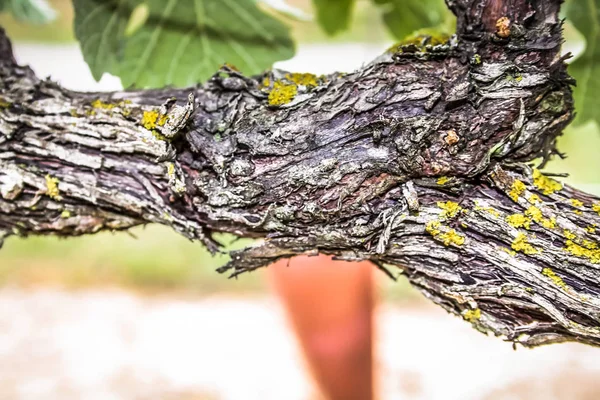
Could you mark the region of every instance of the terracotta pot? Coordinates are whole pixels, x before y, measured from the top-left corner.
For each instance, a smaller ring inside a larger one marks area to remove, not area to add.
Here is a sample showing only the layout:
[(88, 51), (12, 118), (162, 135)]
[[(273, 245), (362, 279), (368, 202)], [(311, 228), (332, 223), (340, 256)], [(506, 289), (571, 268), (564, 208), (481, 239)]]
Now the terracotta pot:
[(324, 395), (331, 400), (352, 399), (369, 400), (373, 398), (373, 309), (374, 305), (373, 282), (373, 265), (367, 262), (355, 263), (336, 261), (326, 256), (311, 257), (303, 256), (287, 260), (283, 260), (267, 268), (271, 284), (283, 303), (313, 375)]

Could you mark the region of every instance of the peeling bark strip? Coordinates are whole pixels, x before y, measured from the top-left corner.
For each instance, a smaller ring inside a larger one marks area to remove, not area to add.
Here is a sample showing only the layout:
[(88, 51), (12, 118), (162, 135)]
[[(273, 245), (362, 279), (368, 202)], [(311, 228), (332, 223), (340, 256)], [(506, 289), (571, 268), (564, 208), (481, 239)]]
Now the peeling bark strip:
[(571, 81), (559, 53), (561, 38), (558, 0), (447, 0), (458, 19), (457, 35), (444, 42), (432, 37), (402, 43), (359, 71), (322, 77), (273, 71), (252, 79), (225, 65), (208, 83), (194, 88), (78, 94), (49, 81), (37, 79), (29, 68), (16, 65), (6, 36), (0, 42), (0, 236), (40, 234), (71, 236), (106, 230), (126, 229), (139, 224), (162, 223), (216, 251), (220, 245), (210, 238), (213, 232), (230, 232), (239, 236), (267, 238), (262, 244), (232, 254), (232, 261), (220, 269), (236, 275), (293, 255), (324, 253), (346, 260), (370, 260), (392, 275), (401, 270), (415, 287), (437, 304), (469, 321), (477, 329), (529, 347), (568, 340), (600, 345), (600, 201), (595, 197), (562, 185), (523, 163), (555, 154), (555, 140), (573, 116)]

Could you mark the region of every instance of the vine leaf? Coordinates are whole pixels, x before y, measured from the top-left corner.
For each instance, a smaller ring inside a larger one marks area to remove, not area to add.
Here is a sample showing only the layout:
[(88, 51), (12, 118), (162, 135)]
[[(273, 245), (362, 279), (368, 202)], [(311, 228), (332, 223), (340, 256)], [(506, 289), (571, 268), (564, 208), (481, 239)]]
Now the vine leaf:
[(0, 12), (9, 12), (18, 20), (36, 24), (42, 24), (50, 22), (56, 18), (56, 12), (49, 4), (46, 0), (0, 0)]
[(383, 20), (391, 34), (399, 41), (414, 32), (426, 28), (439, 28), (443, 30), (454, 23), (454, 16), (448, 9), (443, 0), (372, 0), (375, 4), (380, 6), (383, 10)]
[(348, 29), (354, 6), (355, 0), (313, 0), (313, 4), (315, 8), (318, 22), (322, 29), (329, 35), (334, 35)]
[(120, 77), (124, 87), (138, 87), (189, 86), (208, 79), (223, 63), (229, 63), (247, 74), (256, 74), (271, 66), (274, 62), (291, 58), (294, 53), (294, 44), (289, 35), (289, 28), (278, 20), (260, 10), (253, 0), (73, 0), (75, 11), (75, 34), (80, 43), (83, 55), (96, 81), (106, 72)]
[(586, 39), (586, 48), (582, 55), (569, 65), (568, 72), (576, 79), (577, 85), (573, 93), (577, 115), (573, 125), (581, 125), (591, 120), (600, 125), (600, 101), (597, 96), (600, 91), (600, 0), (578, 0), (568, 2), (565, 9), (566, 16)]

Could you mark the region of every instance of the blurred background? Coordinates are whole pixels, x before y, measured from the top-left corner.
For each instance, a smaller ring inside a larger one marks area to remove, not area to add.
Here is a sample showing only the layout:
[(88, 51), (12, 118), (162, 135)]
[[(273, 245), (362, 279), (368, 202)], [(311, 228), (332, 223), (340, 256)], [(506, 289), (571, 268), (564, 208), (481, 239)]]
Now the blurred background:
[[(211, 257), (198, 243), (192, 243), (161, 226), (150, 226), (125, 233), (103, 233), (88, 237), (64, 240), (37, 237), (9, 239), (0, 253), (0, 399), (319, 399), (284, 313), (265, 280), (264, 270), (230, 280), (214, 271), (228, 260), (225, 256)], [(545, 399), (600, 399), (600, 350), (574, 344), (557, 345), (533, 350), (520, 349), (473, 331), (469, 325), (424, 301), (403, 279), (396, 283), (377, 273), (376, 282), (380, 300), (376, 314), (376, 363), (378, 391), (381, 399)], [(0, 15), (0, 22), (14, 42), (18, 62), (30, 65), (40, 77), (48, 76), (69, 88), (80, 90), (120, 90), (120, 80), (107, 75), (95, 83), (74, 39), (72, 24), (73, 12), (70, 0), (51, 0), (59, 16), (51, 24), (36, 26), (17, 22), (8, 15)], [(372, 1), (358, 1), (351, 30), (330, 39), (313, 21), (290, 21), (298, 47), (297, 56), (276, 66), (289, 70), (319, 73), (354, 70), (384, 51), (392, 42)], [(594, 124), (578, 129), (569, 129), (560, 141), (559, 147), (569, 158), (551, 163), (551, 171), (570, 173), (567, 183), (600, 195), (600, 133)], [(289, 4), (311, 14), (311, 0), (287, 0)], [(569, 31), (568, 49), (577, 50), (582, 45), (574, 32)], [(249, 244), (224, 235), (221, 239), (236, 249)]]

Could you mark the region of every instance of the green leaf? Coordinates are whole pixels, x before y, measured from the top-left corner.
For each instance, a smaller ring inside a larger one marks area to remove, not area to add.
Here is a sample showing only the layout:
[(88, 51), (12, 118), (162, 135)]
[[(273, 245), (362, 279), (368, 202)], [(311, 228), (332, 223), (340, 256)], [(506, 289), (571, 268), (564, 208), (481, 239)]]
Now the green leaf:
[(313, 0), (313, 4), (316, 10), (317, 20), (322, 29), (329, 35), (334, 35), (348, 29), (350, 20), (354, 6), (355, 0)]
[(454, 16), (448, 9), (443, 0), (371, 0), (376, 4), (382, 7), (383, 11), (383, 20), (387, 27), (395, 38), (400, 40), (418, 30), (426, 28), (439, 27), (445, 31), (452, 29), (451, 27), (454, 23)]
[(600, 101), (597, 96), (600, 91), (600, 0), (578, 0), (567, 3), (565, 10), (565, 15), (574, 25), (577, 30), (585, 37), (586, 43), (585, 50), (582, 55), (569, 65), (568, 72), (578, 81), (574, 92), (575, 107), (577, 114), (574, 125), (582, 125), (591, 119), (600, 125)]
[(306, 13), (301, 9), (295, 6), (288, 4), (286, 0), (258, 0), (259, 6), (262, 6), (268, 10), (273, 12), (276, 14), (281, 16), (285, 19), (289, 19), (294, 21), (301, 22), (312, 21), (312, 15)]
[[(80, 43), (83, 55), (97, 81), (106, 72), (119, 76), (125, 87), (136, 87), (189, 86), (205, 80), (214, 74), (223, 63), (230, 63), (248, 75), (259, 73), (275, 62), (289, 58), (294, 55), (294, 45), (289, 35), (288, 27), (276, 19), (262, 12), (252, 0), (73, 0), (75, 11), (75, 34)], [(139, 12), (140, 7), (146, 7), (145, 12)]]
[(8, 11), (18, 20), (36, 24), (42, 24), (50, 22), (56, 18), (56, 11), (50, 6), (46, 0), (0, 0), (0, 12)]

